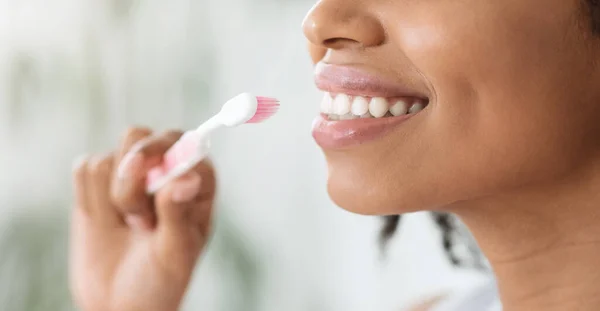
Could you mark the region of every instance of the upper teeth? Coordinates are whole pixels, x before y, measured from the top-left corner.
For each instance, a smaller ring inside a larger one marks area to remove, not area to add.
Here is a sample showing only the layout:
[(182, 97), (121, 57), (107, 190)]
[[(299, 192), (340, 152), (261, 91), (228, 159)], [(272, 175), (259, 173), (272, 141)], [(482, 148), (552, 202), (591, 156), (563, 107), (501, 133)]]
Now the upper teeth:
[(339, 94), (335, 96), (326, 92), (321, 104), (321, 113), (328, 115), (330, 119), (351, 119), (360, 117), (365, 118), (371, 117), (380, 118), (387, 115), (398, 116), (415, 113), (420, 111), (425, 107), (425, 103), (421, 99), (399, 98), (388, 98), (378, 97), (368, 98), (360, 96), (351, 96), (344, 94)]
[(343, 94), (340, 94), (334, 99), (333, 104), (333, 109), (332, 113), (342, 116), (347, 114), (350, 112), (351, 108), (349, 104), (350, 103), (350, 99), (347, 95)]

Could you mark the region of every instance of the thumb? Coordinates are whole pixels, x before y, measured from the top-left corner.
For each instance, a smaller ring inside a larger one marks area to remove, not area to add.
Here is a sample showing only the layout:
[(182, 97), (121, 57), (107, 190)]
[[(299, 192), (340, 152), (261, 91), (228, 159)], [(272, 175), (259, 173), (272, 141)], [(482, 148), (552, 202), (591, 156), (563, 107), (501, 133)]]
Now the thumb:
[(156, 211), (160, 224), (166, 230), (180, 231), (185, 226), (189, 227), (192, 223), (191, 216), (199, 202), (198, 198), (201, 188), (202, 180), (199, 174), (194, 171), (190, 171), (171, 182), (158, 192), (155, 199)]
[[(156, 248), (157, 255), (162, 258), (162, 262), (174, 266), (180, 266), (176, 269), (182, 273), (181, 278), (189, 278), (190, 271), (194, 268), (197, 258), (207, 239), (207, 228), (202, 228), (198, 223), (198, 216), (209, 220), (212, 209), (212, 196), (208, 199), (202, 195), (204, 182), (200, 175), (197, 171), (193, 170), (168, 184), (158, 192), (155, 198), (156, 213), (157, 217)], [(209, 221), (205, 221), (203, 227), (209, 227)]]

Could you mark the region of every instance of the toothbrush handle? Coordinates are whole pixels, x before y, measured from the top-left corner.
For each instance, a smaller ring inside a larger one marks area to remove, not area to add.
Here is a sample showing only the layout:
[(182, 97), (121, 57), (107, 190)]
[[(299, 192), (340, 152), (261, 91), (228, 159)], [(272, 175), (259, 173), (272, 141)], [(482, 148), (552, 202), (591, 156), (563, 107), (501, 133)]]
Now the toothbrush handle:
[(196, 129), (187, 132), (166, 152), (160, 165), (150, 170), (147, 177), (147, 194), (153, 194), (169, 182), (189, 171), (207, 156), (210, 142), (209, 137), (210, 133), (219, 128), (224, 126), (220, 119), (219, 113), (205, 122)]
[(194, 130), (195, 133), (200, 136), (207, 136), (214, 131), (219, 128), (224, 127), (224, 125), (220, 120), (219, 115), (217, 114), (209, 119)]
[(201, 136), (195, 131), (188, 131), (166, 152), (160, 165), (151, 169), (147, 176), (147, 194), (153, 194), (169, 182), (182, 175), (192, 169), (207, 156), (210, 146), (210, 141), (208, 136)]

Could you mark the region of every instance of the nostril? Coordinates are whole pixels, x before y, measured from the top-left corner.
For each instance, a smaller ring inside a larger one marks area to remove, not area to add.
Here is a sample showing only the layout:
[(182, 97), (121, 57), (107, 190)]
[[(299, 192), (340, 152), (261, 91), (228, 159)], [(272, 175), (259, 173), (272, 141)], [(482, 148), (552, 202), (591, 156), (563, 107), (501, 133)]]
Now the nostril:
[(323, 46), (334, 49), (339, 49), (350, 46), (355, 45), (362, 45), (360, 42), (352, 39), (338, 37), (336, 38), (330, 38), (323, 41)]
[(329, 38), (331, 39), (327, 39), (323, 41), (323, 44), (329, 46), (327, 45), (332, 45), (336, 43), (336, 41), (340, 40), (340, 38)]

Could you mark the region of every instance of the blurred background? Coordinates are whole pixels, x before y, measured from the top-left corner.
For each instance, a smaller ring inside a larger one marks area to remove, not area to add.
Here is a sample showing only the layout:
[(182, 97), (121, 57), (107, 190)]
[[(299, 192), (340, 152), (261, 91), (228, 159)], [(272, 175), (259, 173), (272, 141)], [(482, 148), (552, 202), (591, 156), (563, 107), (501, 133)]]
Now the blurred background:
[(486, 278), (473, 271), (452, 269), (443, 255), (438, 231), (424, 214), (409, 215), (383, 257), (377, 243), (380, 219), (349, 214), (331, 203), (325, 190), (326, 168), (321, 154), (310, 136), (311, 122), (317, 112), (321, 95), (312, 84), (312, 70), (300, 25), (313, 0), (18, 0), (0, 0), (0, 191), (0, 311), (72, 310), (67, 283), (68, 227), (71, 198), (70, 173), (72, 160), (79, 154), (106, 151), (114, 147), (122, 131), (129, 125), (146, 125), (158, 129), (194, 127), (216, 110), (225, 100), (243, 91), (280, 98), (283, 107), (277, 117), (263, 124), (219, 133), (213, 142), (213, 158), (219, 174), (220, 187), (215, 236), (197, 271), (183, 310), (331, 311), (400, 310), (426, 296), (469, 288)]

